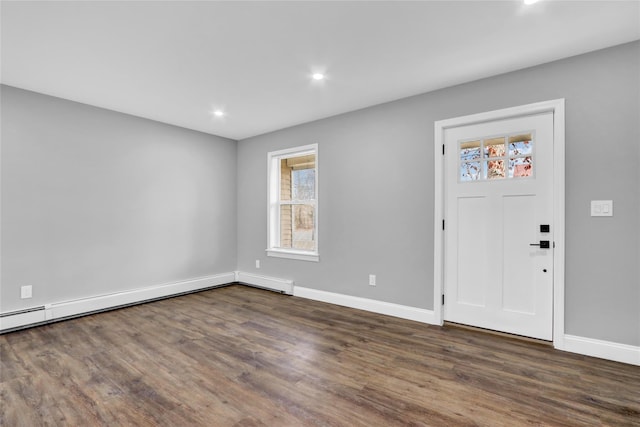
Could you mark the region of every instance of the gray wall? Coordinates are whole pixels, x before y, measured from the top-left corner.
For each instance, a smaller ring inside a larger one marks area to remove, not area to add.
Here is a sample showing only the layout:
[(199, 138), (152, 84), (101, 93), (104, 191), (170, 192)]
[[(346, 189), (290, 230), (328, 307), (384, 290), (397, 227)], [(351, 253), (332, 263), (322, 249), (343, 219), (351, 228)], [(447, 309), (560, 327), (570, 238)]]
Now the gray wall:
[[(2, 140), (1, 151), (2, 241), (1, 310), (5, 312), (44, 304), (162, 284), (236, 270), (236, 145), (234, 141), (2, 85)], [(21, 285), (33, 285), (33, 298), (20, 300)]]
[[(429, 309), (433, 308), (433, 123), (437, 120), (556, 98), (566, 98), (567, 115), (566, 214), (566, 333), (640, 346), (640, 56), (637, 42), (389, 103), (241, 141), (233, 141), (9, 87), (2, 86), (1, 182), (2, 212), (1, 312), (32, 306), (161, 284), (236, 270), (292, 279), (300, 286)], [(266, 257), (266, 152), (315, 142), (319, 143), (320, 229), (320, 263)], [(590, 199), (614, 199), (614, 218), (589, 217)], [(34, 285), (34, 297), (25, 301), (18, 298), (21, 285)], [(377, 274), (377, 287), (367, 286), (369, 273)], [(256, 270), (254, 260), (261, 259), (262, 269)]]
[[(434, 121), (556, 98), (566, 98), (566, 333), (632, 345), (640, 345), (640, 202), (638, 189), (640, 182), (640, 43), (636, 42), (393, 102), (240, 141), (238, 147), (238, 270), (292, 279), (300, 286), (429, 309), (433, 308), (433, 267)], [(266, 257), (266, 152), (311, 143), (319, 143), (319, 263)], [(614, 218), (590, 218), (589, 211), (591, 199), (614, 199)], [(369, 273), (377, 274), (377, 287), (367, 286)], [(255, 259), (261, 259), (261, 270), (255, 270)]]

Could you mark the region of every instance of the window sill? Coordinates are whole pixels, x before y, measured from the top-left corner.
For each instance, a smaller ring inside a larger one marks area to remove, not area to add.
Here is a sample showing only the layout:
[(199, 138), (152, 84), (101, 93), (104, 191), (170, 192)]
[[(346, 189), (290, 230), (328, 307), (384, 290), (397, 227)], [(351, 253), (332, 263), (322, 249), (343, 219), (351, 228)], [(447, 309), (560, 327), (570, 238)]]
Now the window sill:
[(319, 254), (314, 252), (298, 251), (294, 250), (278, 249), (266, 249), (267, 256), (300, 260), (304, 261), (319, 262)]

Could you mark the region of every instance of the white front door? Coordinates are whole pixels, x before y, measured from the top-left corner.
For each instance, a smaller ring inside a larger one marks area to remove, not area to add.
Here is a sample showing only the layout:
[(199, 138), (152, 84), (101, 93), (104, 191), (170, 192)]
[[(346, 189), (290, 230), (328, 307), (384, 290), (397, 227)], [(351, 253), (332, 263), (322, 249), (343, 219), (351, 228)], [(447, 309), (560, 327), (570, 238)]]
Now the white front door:
[(444, 210), (446, 227), (444, 233), (444, 320), (546, 340), (552, 340), (553, 320), (553, 252), (554, 248), (553, 199), (553, 112), (449, 128), (444, 133), (445, 152), (444, 169)]

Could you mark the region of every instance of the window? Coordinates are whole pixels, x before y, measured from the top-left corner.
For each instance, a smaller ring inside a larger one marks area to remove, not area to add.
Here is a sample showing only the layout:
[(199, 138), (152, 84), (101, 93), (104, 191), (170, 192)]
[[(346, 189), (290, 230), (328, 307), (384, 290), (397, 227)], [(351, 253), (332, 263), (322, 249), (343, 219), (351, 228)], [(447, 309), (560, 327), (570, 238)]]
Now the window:
[(534, 136), (532, 132), (488, 138), (459, 142), (459, 157), (460, 167), (459, 178), (460, 182), (529, 177), (533, 176), (533, 154)]
[(272, 256), (312, 261), (318, 261), (318, 216), (317, 179), (318, 175), (317, 160), (317, 144), (268, 153), (269, 194), (268, 219), (268, 242), (267, 255)]

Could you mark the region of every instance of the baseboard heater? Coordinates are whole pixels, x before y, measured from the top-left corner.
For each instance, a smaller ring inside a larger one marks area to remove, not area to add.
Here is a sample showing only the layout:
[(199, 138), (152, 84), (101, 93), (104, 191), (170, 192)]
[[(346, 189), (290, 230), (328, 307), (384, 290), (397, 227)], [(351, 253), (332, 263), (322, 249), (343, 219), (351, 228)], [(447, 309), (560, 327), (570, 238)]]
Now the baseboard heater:
[(28, 313), (39, 311), (44, 311), (46, 307), (42, 306), (38, 306), (40, 307), (36, 307), (19, 310), (13, 311), (12, 312), (0, 313), (0, 318), (1, 318), (18, 315)]
[(196, 279), (156, 286), (74, 300), (58, 302), (30, 308), (0, 313), (0, 334), (59, 321), (85, 316), (165, 299), (237, 284), (244, 285), (291, 295), (293, 294), (293, 281), (289, 280), (235, 271)]
[(260, 285), (243, 282), (237, 281), (239, 282), (234, 282), (234, 284), (239, 285), (250, 287), (263, 290), (279, 293), (279, 294), (290, 295), (287, 291), (280, 289), (275, 289), (271, 287)]
[(30, 308), (1, 313), (0, 314), (0, 334), (16, 330), (39, 325), (46, 323), (46, 317), (45, 306), (39, 306)]
[(237, 283), (251, 287), (278, 292), (282, 294), (293, 295), (293, 290), (294, 282), (291, 280), (271, 277), (237, 271), (235, 274), (235, 279)]
[(100, 313), (152, 302), (220, 288), (236, 284), (233, 282), (220, 284), (198, 289), (181, 292), (135, 301), (128, 303), (115, 305), (102, 308), (59, 317), (47, 318), (51, 315), (47, 312), (47, 308), (51, 309), (51, 306), (42, 306), (8, 312), (4, 313), (0, 313), (0, 335), (19, 330), (71, 319)]

